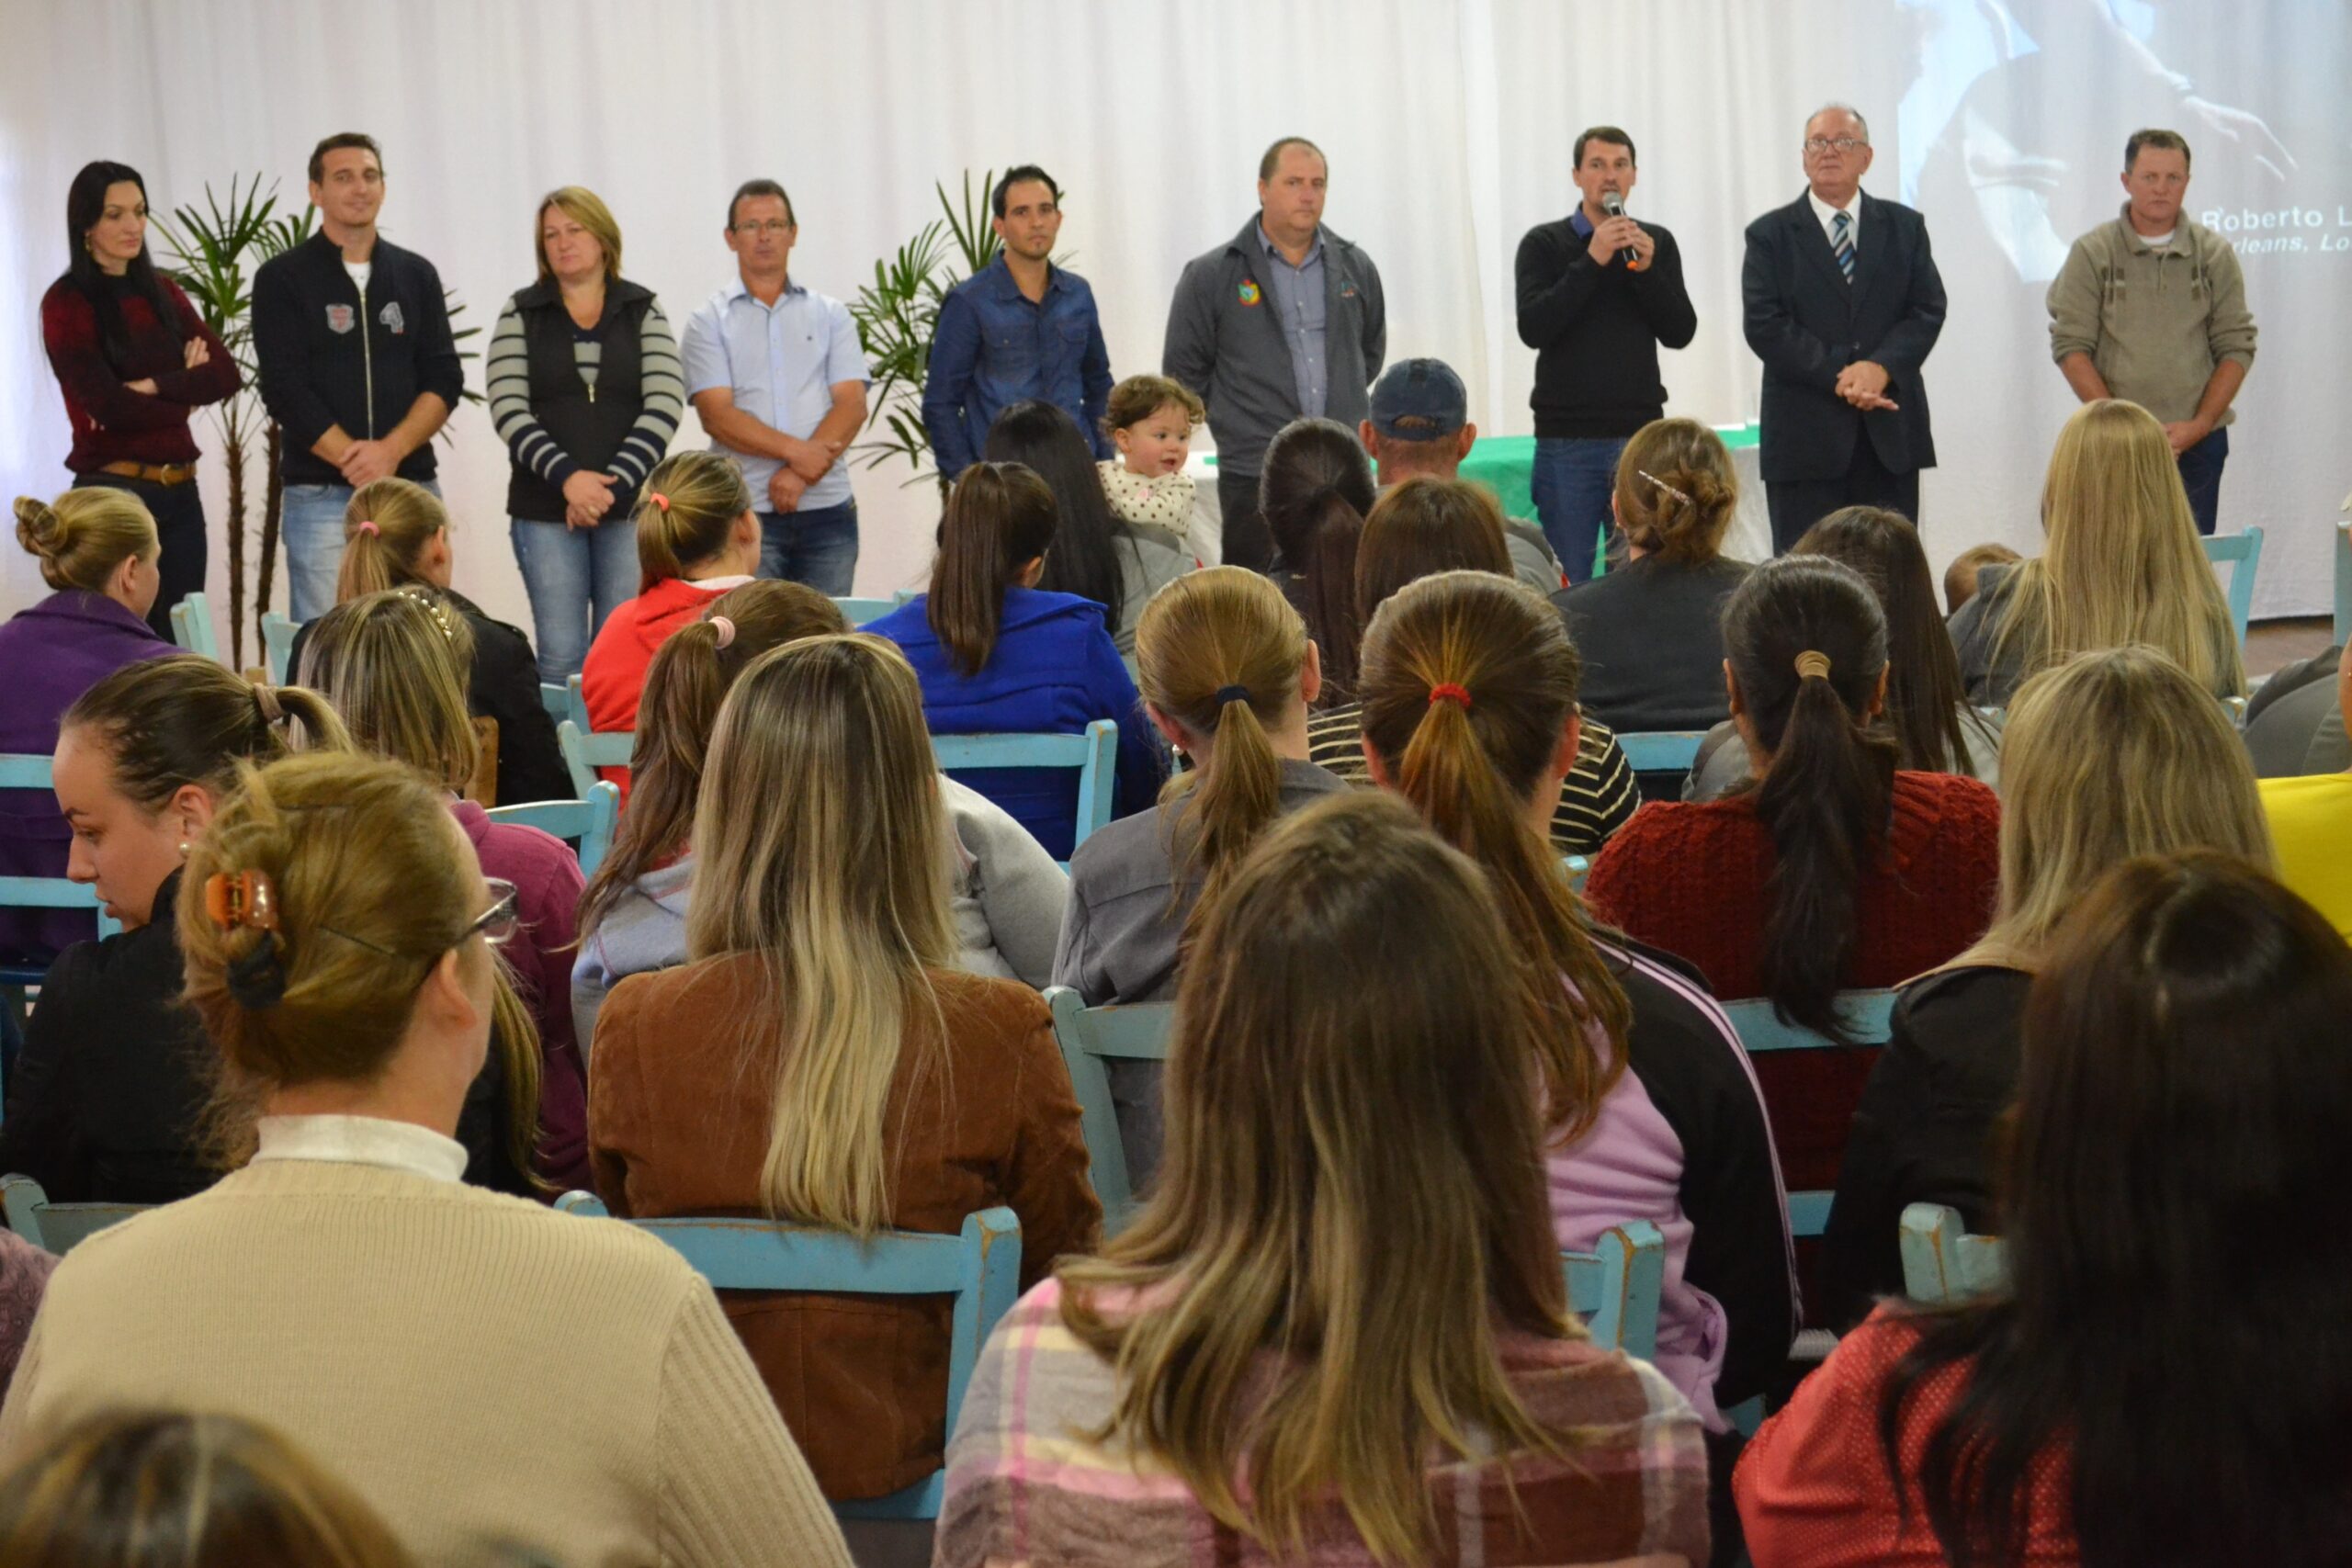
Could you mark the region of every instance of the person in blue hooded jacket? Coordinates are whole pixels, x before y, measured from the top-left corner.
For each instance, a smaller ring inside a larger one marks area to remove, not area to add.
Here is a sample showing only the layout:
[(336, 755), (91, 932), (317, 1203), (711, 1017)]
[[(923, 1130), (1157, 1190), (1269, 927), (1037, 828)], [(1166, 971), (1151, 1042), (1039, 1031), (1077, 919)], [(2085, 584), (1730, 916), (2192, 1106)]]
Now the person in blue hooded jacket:
[[(947, 502), (929, 591), (863, 628), (899, 645), (918, 676), (933, 733), (1080, 733), (1096, 718), (1119, 724), (1113, 812), (1126, 816), (1152, 806), (1164, 773), (1160, 752), (1104, 621), (1103, 606), (1089, 599), (1035, 588), (1059, 521), (1054, 492), (1035, 471), (1020, 464), (981, 462), (966, 468)], [(996, 802), (1021, 823), (1057, 860), (1068, 861), (1075, 836), (1077, 774), (1063, 769), (988, 769), (950, 774)]]

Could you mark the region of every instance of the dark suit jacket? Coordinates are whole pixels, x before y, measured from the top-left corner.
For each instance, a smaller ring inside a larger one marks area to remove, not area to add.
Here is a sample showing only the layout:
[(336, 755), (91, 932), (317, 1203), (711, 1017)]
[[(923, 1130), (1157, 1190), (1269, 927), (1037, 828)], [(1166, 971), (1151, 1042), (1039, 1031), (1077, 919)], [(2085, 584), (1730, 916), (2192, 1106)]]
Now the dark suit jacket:
[[(1806, 195), (1794, 202), (1758, 218), (1747, 229), (1743, 287), (1746, 338), (1763, 363), (1760, 472), (1766, 481), (1833, 480), (1849, 470), (1857, 437), (1866, 432), (1881, 462), (1896, 474), (1936, 464), (1921, 366), (1940, 334), (1947, 300), (1920, 213), (1905, 206), (1862, 195), (1854, 281), (1847, 283)], [(1837, 396), (1833, 389), (1843, 367), (1863, 358), (1883, 365), (1891, 375), (1887, 393), (1899, 409), (1864, 413)]]

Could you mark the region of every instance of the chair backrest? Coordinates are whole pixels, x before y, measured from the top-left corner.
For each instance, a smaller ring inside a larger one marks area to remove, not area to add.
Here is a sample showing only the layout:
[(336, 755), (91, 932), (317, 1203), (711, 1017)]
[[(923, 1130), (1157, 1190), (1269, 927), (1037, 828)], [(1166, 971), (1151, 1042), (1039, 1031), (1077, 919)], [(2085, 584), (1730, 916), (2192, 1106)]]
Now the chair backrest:
[[(888, 1231), (865, 1241), (846, 1234), (749, 1217), (688, 1217), (631, 1221), (677, 1251), (713, 1288), (805, 1292), (858, 1295), (954, 1295), (944, 1428), (952, 1437), (980, 1347), (1017, 1298), (1022, 1243), (1018, 1219), (1009, 1208), (999, 1206), (967, 1215), (958, 1235)], [(882, 1498), (834, 1505), (838, 1517), (862, 1518), (936, 1518), (944, 1488), (943, 1472)], [(607, 1211), (594, 1195), (574, 1191), (558, 1200), (557, 1208), (576, 1214), (604, 1216)]]
[(264, 613), (260, 622), (266, 665), (271, 682), (279, 685), (289, 684), (290, 660), (297, 626), (287, 615), (274, 611)]
[(832, 601), (853, 627), (861, 626), (888, 613), (897, 606), (898, 601), (892, 599), (864, 597), (837, 597)]
[(591, 785), (584, 799), (535, 802), (491, 808), (487, 814), (492, 821), (529, 826), (574, 843), (583, 876), (593, 877), (611, 846), (616, 823), (618, 806), (618, 787), (602, 780)]
[(175, 641), (182, 649), (217, 660), (219, 651), (205, 595), (198, 590), (187, 594), (168, 611)]
[(2337, 522), (2335, 528), (2334, 610), (2333, 641), (2339, 646), (2352, 641), (2352, 521)]
[(1072, 768), (1079, 771), (1079, 789), (1073, 848), (1110, 821), (1118, 728), (1114, 720), (1099, 719), (1090, 723), (1083, 734), (995, 734), (933, 735), (933, 745), (937, 766), (943, 771), (1012, 768)]
[(1999, 1237), (1969, 1235), (1957, 1210), (1944, 1206), (1915, 1202), (1905, 1207), (1900, 1219), (1900, 1242), (1906, 1296), (1918, 1303), (1942, 1304), (1997, 1291), (2006, 1281), (2005, 1248)]
[(635, 740), (632, 732), (588, 732), (568, 717), (557, 725), (560, 749), (579, 799), (588, 799), (596, 783), (598, 767), (629, 767)]
[(2245, 644), (2265, 532), (2258, 526), (2247, 526), (2235, 535), (2204, 536), (2200, 541), (2209, 560), (2217, 565), (2227, 564), (2231, 567), (2225, 593), (2230, 614), (2241, 648)]
[(565, 706), (558, 717), (569, 717), (584, 735), (594, 732), (585, 705), (582, 676), (575, 671), (569, 676), (565, 684)]
[(540, 699), (543, 708), (553, 720), (560, 720), (571, 716), (571, 694), (568, 685), (542, 682), (539, 687)]
[(1639, 733), (1618, 733), (1616, 738), (1631, 769), (1635, 773), (1689, 773), (1694, 766), (1704, 731), (1662, 731)]
[[(1796, 1050), (1839, 1052), (1883, 1045), (1890, 1036), (1895, 994), (1891, 989), (1840, 992), (1838, 1007), (1857, 1046), (1841, 1046), (1809, 1028), (1780, 1020), (1770, 999), (1757, 998), (1723, 1003), (1723, 1008), (1749, 1055)], [(1788, 1194), (1792, 1235), (1802, 1237), (1821, 1235), (1826, 1228), (1832, 1193), (1824, 1190), (1792, 1191)]]
[[(97, 934), (102, 938), (118, 933), (122, 926), (106, 914), (92, 886), (59, 877), (0, 876), (0, 907), (51, 908), (90, 908), (97, 911)], [(50, 790), (53, 788), (52, 758), (45, 754), (0, 754), (0, 789)], [(28, 983), (10, 976), (0, 985)]]
[(4, 1210), (7, 1226), (22, 1239), (53, 1254), (63, 1255), (85, 1237), (142, 1211), (147, 1205), (107, 1202), (51, 1203), (38, 1180), (20, 1174), (0, 1175), (0, 1210)]
[(1090, 1175), (1104, 1213), (1103, 1234), (1107, 1239), (1125, 1228), (1136, 1205), (1103, 1059), (1165, 1060), (1173, 1006), (1160, 1003), (1088, 1008), (1076, 989), (1057, 986), (1045, 991), (1058, 1043), (1080, 1107), (1082, 1133), (1089, 1151)]
[(1631, 1221), (1604, 1232), (1592, 1253), (1561, 1253), (1570, 1307), (1585, 1318), (1593, 1340), (1602, 1348), (1619, 1349), (1645, 1360), (1655, 1358), (1666, 1248), (1661, 1233), (1650, 1222)]

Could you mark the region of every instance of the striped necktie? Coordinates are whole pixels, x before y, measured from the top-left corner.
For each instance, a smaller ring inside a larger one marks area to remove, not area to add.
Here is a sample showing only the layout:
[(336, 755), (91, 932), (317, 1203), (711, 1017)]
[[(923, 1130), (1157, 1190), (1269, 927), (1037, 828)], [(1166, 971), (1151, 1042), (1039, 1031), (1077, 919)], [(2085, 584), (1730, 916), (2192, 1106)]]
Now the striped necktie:
[(1854, 278), (1856, 267), (1856, 253), (1851, 235), (1851, 221), (1849, 214), (1841, 210), (1834, 215), (1832, 222), (1832, 241), (1835, 256), (1849, 286)]

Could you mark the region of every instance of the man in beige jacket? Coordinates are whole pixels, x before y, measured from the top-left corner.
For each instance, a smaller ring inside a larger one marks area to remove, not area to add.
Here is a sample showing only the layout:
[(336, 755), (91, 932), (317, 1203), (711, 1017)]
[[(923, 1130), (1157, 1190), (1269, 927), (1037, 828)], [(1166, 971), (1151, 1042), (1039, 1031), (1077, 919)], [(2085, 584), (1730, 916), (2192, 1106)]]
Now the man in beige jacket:
[(2256, 328), (2245, 303), (2243, 275), (2234, 249), (2221, 235), (2189, 220), (2183, 210), (2190, 167), (2190, 149), (2178, 132), (2143, 129), (2129, 137), (2121, 182), (2129, 197), (2119, 217), (2077, 239), (2047, 296), (2053, 358), (2083, 401), (2111, 397), (2139, 402), (2165, 424), (2200, 535), (2214, 533), (2232, 403), (2254, 359)]

